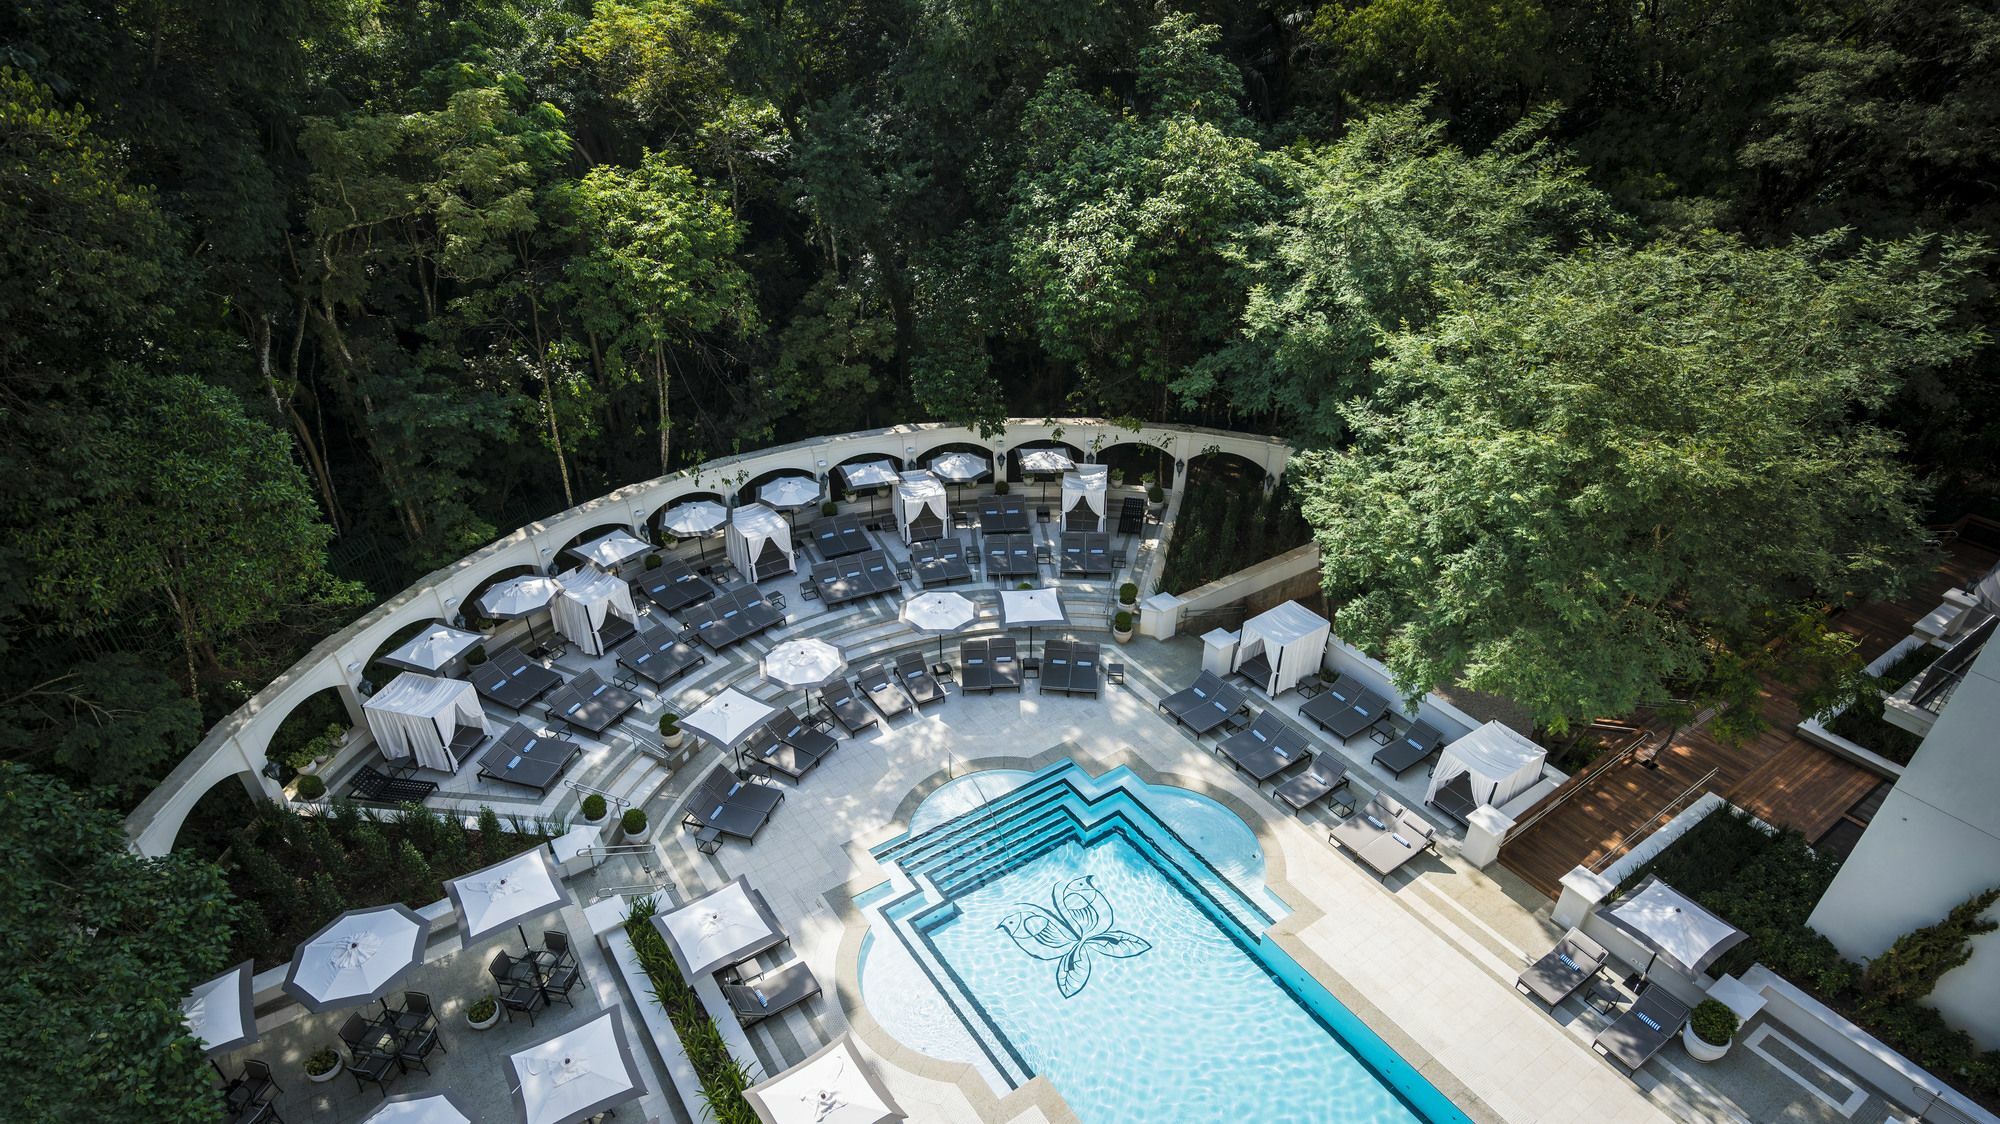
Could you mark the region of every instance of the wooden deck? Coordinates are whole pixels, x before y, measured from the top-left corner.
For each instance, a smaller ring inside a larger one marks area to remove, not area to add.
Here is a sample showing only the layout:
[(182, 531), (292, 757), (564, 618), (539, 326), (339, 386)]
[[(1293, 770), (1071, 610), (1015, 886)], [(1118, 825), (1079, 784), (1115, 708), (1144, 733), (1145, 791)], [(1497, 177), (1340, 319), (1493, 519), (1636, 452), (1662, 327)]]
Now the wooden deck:
[[(1501, 862), (1551, 898), (1559, 893), (1559, 879), (1577, 865), (1594, 867), (1621, 852), (1700, 792), (1715, 792), (1771, 823), (1797, 828), (1809, 839), (1818, 839), (1882, 781), (1876, 774), (1802, 739), (1793, 731), (1800, 718), (1788, 690), (1767, 689), (1762, 704), (1768, 730), (1744, 745), (1724, 745), (1700, 730), (1683, 731), (1658, 756), (1656, 769), (1624, 759), (1593, 778), (1585, 770), (1540, 804), (1563, 803), (1504, 846)], [(1862, 658), (1871, 660), (1909, 635), (1911, 625), (1938, 604), (1945, 590), (1972, 582), (1994, 565), (1996, 554), (1990, 549), (1962, 541), (1950, 544), (1944, 564), (1906, 598), (1839, 612), (1830, 623), (1859, 637)]]

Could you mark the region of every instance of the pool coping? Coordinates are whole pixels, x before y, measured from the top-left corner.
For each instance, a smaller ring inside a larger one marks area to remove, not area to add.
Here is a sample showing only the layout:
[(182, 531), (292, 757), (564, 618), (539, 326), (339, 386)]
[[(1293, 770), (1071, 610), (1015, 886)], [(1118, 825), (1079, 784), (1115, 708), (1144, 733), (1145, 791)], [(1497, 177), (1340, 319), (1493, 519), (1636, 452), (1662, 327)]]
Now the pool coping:
[(890, 821), (869, 837), (852, 839), (845, 846), (861, 875), (826, 891), (823, 897), (843, 925), (833, 989), (851, 1031), (885, 1061), (918, 1077), (954, 1085), (983, 1122), (998, 1124), (1037, 1109), (1052, 1123), (1081, 1124), (1052, 1082), (1040, 1074), (1003, 1096), (998, 1094), (972, 1064), (941, 1059), (901, 1042), (873, 1019), (860, 994), (860, 954), (869, 924), (853, 899), (888, 878), (871, 851), (907, 832), (911, 816), (925, 799), (949, 781), (974, 772), (997, 769), (1036, 771), (1062, 760), (1076, 761), (1096, 778), (1122, 766), (1148, 784), (1181, 788), (1219, 802), (1250, 827), (1264, 856), (1264, 884), (1292, 910), (1266, 931), (1269, 938), (1460, 1110), (1479, 1124), (1500, 1124), (1503, 1119), (1300, 939), (1299, 933), (1325, 916), (1325, 911), (1288, 879), (1282, 847), (1270, 828), (1276, 812), (1241, 800), (1236, 794), (1202, 777), (1157, 769), (1128, 746), (1109, 754), (1094, 753), (1068, 740), (1030, 757), (996, 756), (965, 760), (924, 777), (898, 802)]

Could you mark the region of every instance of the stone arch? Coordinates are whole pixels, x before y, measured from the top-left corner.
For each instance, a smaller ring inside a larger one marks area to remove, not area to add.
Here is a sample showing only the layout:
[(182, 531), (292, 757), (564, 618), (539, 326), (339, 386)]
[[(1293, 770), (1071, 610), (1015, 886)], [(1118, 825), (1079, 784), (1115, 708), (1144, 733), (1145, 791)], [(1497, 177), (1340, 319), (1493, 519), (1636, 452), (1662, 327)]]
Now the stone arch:
[(1186, 459), (1184, 471), (1191, 473), (1198, 470), (1228, 478), (1253, 481), (1263, 490), (1268, 490), (1276, 481), (1277, 475), (1267, 470), (1266, 466), (1240, 453), (1209, 444)]
[(1113, 441), (1100, 446), (1096, 452), (1097, 462), (1110, 468), (1114, 485), (1125, 485), (1127, 475), (1137, 479), (1149, 473), (1162, 487), (1171, 488), (1178, 482), (1175, 459), (1169, 451), (1155, 444), (1134, 438), (1130, 440)]

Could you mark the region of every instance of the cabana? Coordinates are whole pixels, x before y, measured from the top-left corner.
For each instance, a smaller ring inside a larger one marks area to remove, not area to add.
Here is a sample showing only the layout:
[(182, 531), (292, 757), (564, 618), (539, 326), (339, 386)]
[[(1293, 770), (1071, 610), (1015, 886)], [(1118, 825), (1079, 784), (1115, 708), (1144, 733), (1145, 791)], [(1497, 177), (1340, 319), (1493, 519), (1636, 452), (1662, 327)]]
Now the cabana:
[(747, 581), (754, 583), (771, 577), (794, 572), (795, 562), (789, 522), (769, 507), (759, 503), (737, 507), (728, 529), (726, 543), (727, 557)]
[(460, 759), (483, 741), (489, 732), (476, 690), (470, 682), (405, 672), (364, 702), (366, 719), (384, 759), (396, 760), (414, 757), (420, 767), (454, 773)]
[(1109, 466), (1098, 464), (1079, 465), (1064, 475), (1061, 492), (1062, 530), (1067, 531), (1103, 532), (1105, 528)]
[(480, 634), (440, 624), (433, 624), (424, 628), (398, 648), (380, 657), (379, 662), (399, 670), (430, 674), (439, 673), (468, 651), (484, 642), (485, 637)]
[(1745, 933), (1713, 914), (1653, 875), (1649, 875), (1635, 891), (1596, 911), (1602, 919), (1640, 943), (1652, 954), (1641, 973), (1650, 973), (1654, 963), (1661, 960), (1692, 981), (1697, 981), (1713, 962), (1746, 937)]
[(1498, 721), (1489, 721), (1447, 746), (1434, 769), (1425, 800), (1462, 821), (1477, 807), (1501, 805), (1535, 785), (1540, 778), (1547, 751), (1516, 731)]
[(1245, 622), (1232, 670), (1244, 676), (1273, 699), (1320, 670), (1330, 635), (1330, 622), (1295, 601), (1287, 601)]
[(895, 512), (901, 536), (905, 544), (937, 538), (943, 535), (949, 522), (944, 484), (930, 472), (920, 470), (901, 473), (901, 481), (896, 490)]
[(604, 536), (570, 548), (570, 552), (575, 554), (587, 562), (610, 572), (631, 559), (641, 557), (655, 548), (623, 530), (614, 530)]
[[(629, 585), (620, 577), (589, 567), (582, 567), (559, 576), (557, 580), (562, 589), (551, 604), (556, 630), (589, 655), (600, 655), (635, 633), (637, 616)], [(613, 623), (614, 610), (620, 621)]]

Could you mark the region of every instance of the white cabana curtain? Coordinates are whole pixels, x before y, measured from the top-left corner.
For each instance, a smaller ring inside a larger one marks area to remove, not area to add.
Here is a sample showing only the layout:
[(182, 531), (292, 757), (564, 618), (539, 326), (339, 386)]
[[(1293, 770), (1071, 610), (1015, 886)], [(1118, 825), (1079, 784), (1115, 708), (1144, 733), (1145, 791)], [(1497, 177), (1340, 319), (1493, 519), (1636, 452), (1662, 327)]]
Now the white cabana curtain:
[[(727, 553), (731, 562), (748, 581), (755, 582), (779, 574), (791, 572), (796, 566), (788, 521), (764, 504), (749, 504), (736, 509), (727, 534)], [(769, 544), (775, 544), (783, 553), (783, 563), (766, 562), (766, 552)]]
[(1095, 531), (1102, 532), (1105, 526), (1109, 472), (1108, 465), (1081, 465), (1064, 475), (1061, 494), (1061, 508), (1065, 516), (1064, 529), (1071, 529), (1070, 514), (1082, 506), (1095, 514), (1096, 520)]
[(490, 732), (474, 686), (469, 682), (404, 672), (363, 704), (369, 727), (384, 758), (394, 760), (414, 757), (421, 767), (448, 772), (455, 772), (458, 765), (448, 747), (460, 729), (469, 728)]
[(615, 575), (587, 567), (563, 573), (557, 580), (562, 590), (550, 605), (557, 630), (589, 655), (602, 655), (605, 649), (599, 634), (609, 614), (616, 609), (627, 621), (636, 623), (637, 615), (628, 583)]
[(927, 512), (938, 520), (941, 528), (949, 526), (945, 487), (937, 477), (928, 470), (903, 472), (896, 493), (896, 513), (900, 535), (906, 544), (912, 542), (912, 526)]
[(1490, 721), (1445, 747), (1434, 772), (1425, 799), (1430, 801), (1445, 784), (1462, 775), (1469, 775), (1473, 797), (1482, 805), (1498, 806), (1532, 787), (1540, 778), (1546, 755), (1545, 749), (1498, 721)]
[(1239, 668), (1262, 652), (1271, 669), (1270, 677), (1260, 686), (1274, 698), (1320, 670), (1330, 635), (1330, 622), (1295, 601), (1288, 601), (1244, 622), (1233, 668)]

